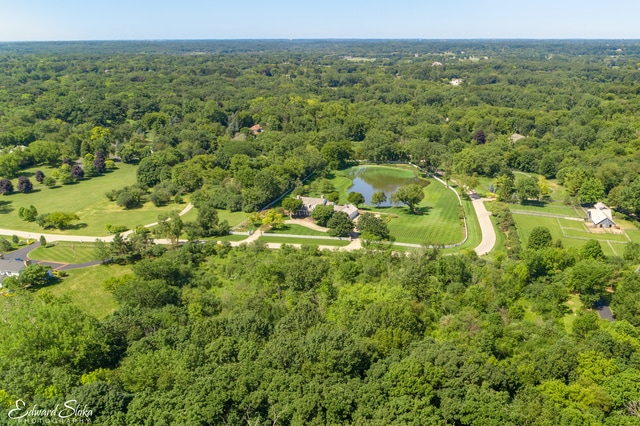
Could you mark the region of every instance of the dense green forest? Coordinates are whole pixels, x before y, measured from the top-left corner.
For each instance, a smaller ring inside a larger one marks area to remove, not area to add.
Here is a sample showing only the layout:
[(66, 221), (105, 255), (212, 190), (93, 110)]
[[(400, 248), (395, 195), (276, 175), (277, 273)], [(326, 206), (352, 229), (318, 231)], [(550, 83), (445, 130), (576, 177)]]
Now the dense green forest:
[[(235, 248), (213, 243), (154, 248), (145, 235), (136, 235), (120, 261), (131, 266), (131, 274), (88, 284), (108, 288), (119, 305), (115, 313), (99, 320), (37, 286), (0, 295), (0, 405), (9, 410), (18, 398), (43, 408), (73, 400), (92, 409), (95, 424), (204, 424), (638, 425), (640, 398), (640, 244), (628, 242), (622, 256), (606, 257), (597, 241), (586, 241), (581, 248), (566, 248), (541, 230), (521, 248), (508, 207), (495, 206), (499, 227), (507, 233), (507, 254), (485, 259), (471, 251), (449, 256), (432, 249), (406, 254), (382, 249), (330, 253), (309, 248), (269, 251), (259, 242)], [(513, 203), (520, 192), (513, 171), (540, 174), (566, 188), (568, 206), (605, 201), (633, 222), (640, 212), (640, 43), (633, 41), (291, 41), (0, 43), (0, 200), (0, 220), (13, 191), (15, 179), (40, 166), (56, 167), (58, 185), (83, 184), (78, 170), (95, 176), (122, 162), (137, 165), (136, 181), (107, 195), (165, 204), (174, 196), (189, 196), (201, 211), (257, 211), (289, 189), (303, 192), (302, 182), (310, 173), (322, 176), (360, 161), (375, 162), (408, 161), (459, 180), (482, 177), (496, 178), (498, 199)], [(612, 305), (615, 322), (602, 321), (591, 308), (602, 299)], [(119, 239), (108, 248), (115, 252), (128, 244)]]

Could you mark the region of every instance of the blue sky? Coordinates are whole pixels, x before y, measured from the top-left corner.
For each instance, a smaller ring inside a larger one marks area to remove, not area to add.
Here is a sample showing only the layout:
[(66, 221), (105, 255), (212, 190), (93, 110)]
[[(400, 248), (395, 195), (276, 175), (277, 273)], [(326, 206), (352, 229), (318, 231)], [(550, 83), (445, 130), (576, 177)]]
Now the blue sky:
[(423, 38), (427, 39), (482, 38), (640, 38), (640, 0), (541, 0), (521, 2), (517, 0), (366, 0), (329, 0), (319, 1), (263, 0), (225, 1), (184, 0), (178, 1), (156, 0), (113, 0), (107, 1), (81, 0), (0, 0), (0, 41), (69, 40), (196, 39), (295, 38)]

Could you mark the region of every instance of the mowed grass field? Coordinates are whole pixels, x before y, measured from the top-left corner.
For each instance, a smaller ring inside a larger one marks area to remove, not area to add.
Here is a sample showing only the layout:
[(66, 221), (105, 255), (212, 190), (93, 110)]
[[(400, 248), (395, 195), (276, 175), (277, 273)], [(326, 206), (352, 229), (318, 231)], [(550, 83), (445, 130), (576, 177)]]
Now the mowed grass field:
[(38, 291), (47, 291), (58, 297), (67, 297), (76, 305), (88, 314), (100, 319), (104, 318), (115, 311), (117, 304), (111, 293), (103, 288), (102, 284), (107, 278), (123, 276), (131, 273), (130, 266), (110, 265), (99, 265), (91, 267), (67, 271), (69, 275), (56, 284), (44, 288)]
[(97, 260), (95, 246), (93, 243), (83, 243), (57, 242), (47, 247), (39, 247), (30, 252), (28, 256), (31, 259), (45, 261), (65, 263), (69, 264), (76, 263), (83, 263)]
[[(31, 177), (34, 187), (34, 191), (26, 194), (16, 192), (7, 196), (0, 196), (0, 200), (3, 204), (0, 209), (0, 223), (2, 228), (13, 229), (37, 233), (62, 233), (74, 235), (89, 235), (102, 236), (107, 235), (105, 224), (122, 225), (132, 228), (136, 226), (156, 222), (158, 214), (175, 210), (182, 210), (186, 206), (186, 202), (180, 205), (174, 204), (157, 208), (149, 201), (143, 207), (129, 210), (125, 210), (108, 200), (105, 193), (113, 189), (117, 189), (134, 184), (136, 180), (136, 165), (119, 164), (117, 169), (109, 172), (104, 175), (81, 181), (73, 184), (50, 188), (39, 184)], [(76, 213), (80, 219), (75, 227), (64, 231), (52, 230), (43, 230), (34, 222), (26, 222), (18, 217), (19, 207), (27, 207), (34, 204), (39, 214), (55, 211), (67, 211)], [(44, 174), (49, 176), (52, 170), (42, 167)], [(26, 170), (27, 174), (33, 173), (36, 169)]]
[(465, 236), (462, 223), (458, 216), (458, 199), (451, 189), (446, 188), (443, 184), (432, 179), (429, 185), (424, 188), (425, 197), (418, 207), (423, 210), (422, 214), (411, 214), (407, 207), (393, 207), (376, 209), (383, 213), (398, 215), (389, 221), (388, 226), (392, 235), (400, 242), (420, 244), (451, 244), (461, 242)]
[[(25, 194), (15, 192), (8, 196), (0, 196), (0, 227), (34, 233), (34, 239), (41, 233), (102, 236), (107, 235), (106, 224), (127, 226), (130, 230), (137, 226), (156, 222), (159, 214), (176, 210), (181, 211), (187, 206), (186, 197), (184, 203), (157, 207), (150, 202), (145, 203), (142, 207), (128, 210), (124, 210), (106, 197), (105, 193), (113, 189), (117, 189), (134, 184), (136, 180), (136, 165), (118, 164), (118, 168), (101, 176), (83, 180), (73, 184), (51, 188), (38, 184), (31, 176), (39, 169), (47, 175), (51, 174), (52, 169), (41, 167), (26, 170), (22, 173), (30, 177), (35, 189), (31, 193)], [(54, 230), (43, 230), (34, 222), (26, 222), (18, 217), (19, 208), (34, 205), (40, 214), (55, 211), (68, 211), (76, 213), (80, 218), (72, 228), (64, 231)], [(227, 220), (232, 227), (240, 223), (248, 216), (243, 212), (230, 212), (221, 209), (218, 213), (220, 220)], [(195, 220), (198, 209), (193, 209), (181, 218), (185, 221)], [(16, 179), (13, 187), (17, 186)]]
[(624, 251), (625, 245), (628, 241), (624, 235), (616, 234), (602, 234), (592, 233), (587, 230), (582, 222), (559, 219), (521, 214), (513, 214), (519, 236), (524, 247), (527, 246), (529, 236), (532, 230), (536, 227), (544, 227), (548, 228), (554, 241), (560, 239), (565, 247), (570, 247), (581, 248), (590, 238), (599, 241), (604, 252), (608, 256), (621, 256)]

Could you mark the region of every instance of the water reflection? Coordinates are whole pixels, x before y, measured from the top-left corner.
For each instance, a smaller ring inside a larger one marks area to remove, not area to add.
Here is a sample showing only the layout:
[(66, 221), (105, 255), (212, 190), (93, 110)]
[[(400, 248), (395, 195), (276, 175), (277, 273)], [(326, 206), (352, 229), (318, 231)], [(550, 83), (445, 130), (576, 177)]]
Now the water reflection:
[(383, 207), (397, 205), (388, 201), (392, 193), (396, 191), (401, 186), (413, 183), (419, 183), (419, 179), (415, 177), (405, 177), (399, 176), (392, 170), (386, 168), (362, 166), (352, 170), (346, 176), (353, 180), (353, 184), (348, 190), (348, 192), (360, 192), (365, 198), (366, 204), (372, 205), (371, 200), (373, 192), (384, 192), (387, 197), (387, 202), (380, 204)]

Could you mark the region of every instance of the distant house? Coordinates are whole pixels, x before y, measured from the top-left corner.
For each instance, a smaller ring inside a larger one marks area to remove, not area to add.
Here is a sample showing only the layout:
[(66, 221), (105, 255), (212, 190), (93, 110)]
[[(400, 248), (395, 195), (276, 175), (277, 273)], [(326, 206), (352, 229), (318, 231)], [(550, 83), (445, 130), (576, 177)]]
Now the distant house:
[(298, 196), (297, 198), (301, 200), (303, 204), (301, 208), (295, 213), (299, 216), (306, 217), (310, 216), (312, 212), (317, 206), (322, 205), (332, 205), (335, 213), (340, 211), (346, 213), (350, 219), (356, 218), (359, 214), (357, 207), (349, 204), (343, 205), (338, 205), (325, 199), (323, 195), (319, 198), (307, 197)]
[(612, 211), (604, 204), (599, 202), (594, 205), (594, 208), (588, 210), (588, 214), (589, 220), (593, 223), (594, 227), (603, 228), (611, 228), (616, 226), (616, 225), (612, 218)]
[(434, 62), (433, 62), (431, 66), (434, 67), (444, 66), (443, 65), (441, 62), (436, 61)]
[(2, 282), (5, 277), (18, 276), (23, 269), (27, 266), (27, 262), (13, 259), (6, 259), (0, 254), (0, 289), (2, 286)]
[(515, 133), (510, 136), (510, 139), (513, 144), (514, 143), (521, 139), (525, 138), (525, 136), (518, 133)]
[(262, 132), (263, 132), (263, 128), (258, 124), (253, 125), (255, 126), (250, 127), (250, 129), (249, 129), (252, 133), (253, 135), (257, 135)]
[(462, 79), (458, 78), (455, 78), (450, 81), (450, 83), (451, 85), (458, 86), (461, 84), (462, 84)]

